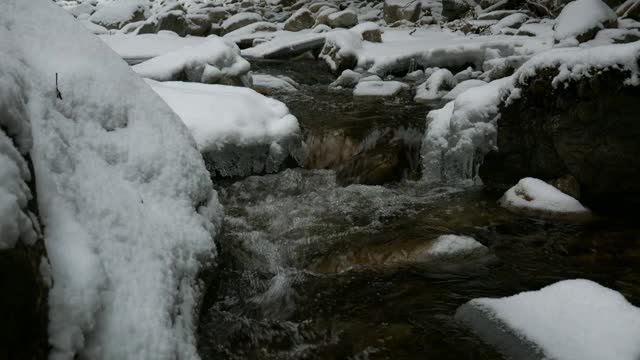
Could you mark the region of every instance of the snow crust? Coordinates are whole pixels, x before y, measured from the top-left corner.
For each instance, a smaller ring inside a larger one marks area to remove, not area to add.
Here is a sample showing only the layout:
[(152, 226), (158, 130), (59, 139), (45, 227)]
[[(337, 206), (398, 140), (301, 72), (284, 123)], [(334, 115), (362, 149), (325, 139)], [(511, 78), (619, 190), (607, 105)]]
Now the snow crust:
[[(49, 295), (51, 359), (197, 359), (194, 334), (197, 305), (201, 292), (195, 276), (215, 255), (214, 237), (222, 218), (222, 211), (203, 161), (187, 129), (165, 103), (106, 46), (61, 8), (46, 0), (5, 0), (0, 10), (0, 56), (3, 84), (1, 92), (2, 103), (16, 94), (16, 87), (4, 87), (7, 76), (24, 81), (19, 87), (23, 92), (33, 136), (33, 158), (40, 214), (45, 230), (45, 240), (54, 282)], [(55, 73), (60, 76), (59, 89), (62, 99), (56, 98)]]
[(496, 299), (486, 298), (474, 299), (464, 305), (478, 308), (489, 317), (497, 320), (525, 341), (530, 342), (540, 348), (545, 358), (564, 360), (594, 360), (607, 359), (634, 360), (640, 358), (640, 308), (633, 306), (617, 291), (609, 289), (589, 280), (576, 279), (560, 281), (536, 291), (525, 292), (509, 297)]
[(206, 83), (216, 83), (229, 78), (238, 78), (247, 74), (250, 68), (250, 63), (241, 57), (239, 49), (235, 44), (215, 36), (209, 36), (206, 41), (195, 46), (187, 47), (156, 57), (134, 66), (133, 70), (143, 77), (159, 81), (183, 80)]
[(562, 192), (551, 185), (541, 180), (534, 178), (524, 178), (506, 192), (500, 200), (500, 204), (506, 208), (517, 211), (528, 211), (548, 213), (561, 213), (580, 214), (589, 213), (588, 209), (584, 207), (581, 203), (572, 197)]

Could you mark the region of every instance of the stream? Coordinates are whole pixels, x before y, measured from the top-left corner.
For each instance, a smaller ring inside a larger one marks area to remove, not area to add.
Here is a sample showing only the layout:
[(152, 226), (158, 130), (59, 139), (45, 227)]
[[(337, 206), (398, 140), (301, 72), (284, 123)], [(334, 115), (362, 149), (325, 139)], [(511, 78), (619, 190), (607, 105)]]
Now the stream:
[[(501, 359), (500, 355), (456, 322), (453, 317), (458, 306), (476, 297), (500, 297), (537, 289), (563, 279), (586, 278), (621, 292), (632, 304), (640, 305), (640, 269), (634, 266), (640, 259), (640, 234), (634, 214), (598, 214), (588, 222), (532, 218), (508, 212), (496, 203), (501, 195), (478, 186), (459, 187), (421, 183), (418, 166), (420, 144), (428, 108), (405, 99), (369, 100), (353, 99), (350, 90), (328, 91), (328, 84), (335, 79), (321, 64), (310, 62), (261, 62), (251, 64), (254, 72), (289, 76), (300, 84), (300, 92), (276, 95), (299, 119), (307, 144), (316, 144), (302, 168), (292, 168), (279, 173), (218, 183), (218, 192), (226, 213), (222, 233), (217, 237), (218, 263), (210, 278), (200, 317), (197, 342), (202, 359)], [(383, 142), (387, 133), (402, 140), (403, 178), (384, 186), (349, 184), (339, 174), (350, 166), (350, 157), (372, 142)], [(443, 259), (424, 259), (419, 256), (422, 246), (445, 234), (470, 236), (489, 248)]]

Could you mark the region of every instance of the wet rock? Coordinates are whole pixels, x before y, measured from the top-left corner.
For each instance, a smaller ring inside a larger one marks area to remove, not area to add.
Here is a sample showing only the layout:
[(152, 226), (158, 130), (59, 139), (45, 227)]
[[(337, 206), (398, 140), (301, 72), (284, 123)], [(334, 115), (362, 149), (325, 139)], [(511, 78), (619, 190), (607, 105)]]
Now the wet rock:
[(442, 16), (446, 17), (448, 20), (452, 20), (459, 19), (465, 16), (472, 9), (468, 2), (464, 0), (442, 0)]
[(345, 10), (343, 11), (335, 12), (328, 15), (327, 20), (327, 24), (333, 28), (350, 28), (354, 26), (358, 23), (358, 19), (357, 15), (354, 11), (350, 10)]
[(338, 183), (345, 185), (354, 183), (370, 185), (379, 185), (399, 181), (417, 176), (418, 167), (418, 155), (420, 147), (420, 136), (414, 129), (386, 129), (373, 131), (363, 142), (356, 153), (348, 160), (339, 166), (336, 175)]
[(315, 24), (315, 20), (312, 14), (308, 9), (303, 7), (296, 11), (284, 24), (284, 29), (288, 31), (298, 31), (311, 28)]
[(617, 16), (622, 17), (629, 18), (640, 21), (640, 1), (636, 0), (629, 0), (619, 6), (616, 10)]
[(498, 151), (488, 154), (480, 169), (480, 175), (486, 184), (500, 187), (517, 182), (520, 178), (531, 176), (543, 179), (555, 179), (569, 174), (577, 180), (584, 203), (591, 206), (640, 201), (640, 159), (636, 156), (640, 151), (640, 143), (636, 140), (640, 135), (640, 126), (636, 119), (640, 109), (640, 86), (624, 85), (628, 72), (612, 68), (596, 71), (589, 77), (583, 77), (578, 80), (568, 80), (554, 87), (551, 83), (560, 70), (556, 68), (547, 68), (539, 72), (520, 86), (521, 96), (507, 104), (503, 104), (498, 125)]
[(565, 175), (557, 179), (551, 181), (550, 184), (557, 188), (557, 189), (570, 196), (578, 200), (580, 199), (580, 185), (575, 177), (571, 175)]
[(392, 24), (400, 20), (404, 20), (414, 22), (418, 20), (421, 13), (421, 2), (416, 0), (385, 0), (384, 5), (384, 19), (387, 24)]

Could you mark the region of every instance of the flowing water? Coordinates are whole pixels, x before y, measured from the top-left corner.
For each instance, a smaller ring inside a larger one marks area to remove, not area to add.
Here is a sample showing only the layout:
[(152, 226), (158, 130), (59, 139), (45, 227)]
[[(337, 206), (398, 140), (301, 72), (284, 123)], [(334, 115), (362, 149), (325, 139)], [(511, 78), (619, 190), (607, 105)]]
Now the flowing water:
[[(500, 195), (475, 187), (461, 188), (431, 185), (408, 179), (384, 186), (341, 185), (336, 176), (336, 163), (348, 161), (331, 153), (345, 146), (344, 138), (350, 138), (356, 149), (374, 132), (382, 129), (423, 131), (426, 110), (403, 100), (354, 101), (347, 92), (329, 92), (326, 86), (333, 78), (313, 63), (254, 64), (254, 69), (290, 76), (302, 84), (300, 93), (278, 97), (287, 103), (304, 128), (308, 142), (319, 136), (341, 139), (319, 151), (315, 162), (276, 174), (252, 177), (220, 185), (219, 192), (226, 214), (223, 231), (218, 238), (219, 262), (212, 276), (200, 315), (199, 346), (202, 359), (498, 359), (500, 355), (482, 343), (452, 318), (458, 306), (475, 297), (499, 297), (539, 288), (563, 279), (588, 278), (619, 291), (635, 304), (640, 305), (640, 231), (632, 212), (629, 216), (600, 214), (590, 221), (545, 220), (511, 214), (496, 204)], [(421, 251), (440, 235), (446, 234), (468, 235), (474, 238), (490, 249), (447, 258), (422, 258)]]

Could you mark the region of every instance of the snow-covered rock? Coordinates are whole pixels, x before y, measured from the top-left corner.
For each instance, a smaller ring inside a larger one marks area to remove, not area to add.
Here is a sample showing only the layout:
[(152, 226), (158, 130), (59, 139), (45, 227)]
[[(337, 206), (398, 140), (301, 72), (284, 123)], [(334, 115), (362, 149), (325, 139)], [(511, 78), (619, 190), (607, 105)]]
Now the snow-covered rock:
[(349, 69), (343, 71), (339, 77), (333, 82), (330, 85), (331, 88), (351, 88), (355, 87), (360, 80), (362, 76), (361, 74)]
[(471, 237), (455, 235), (442, 235), (433, 242), (427, 253), (429, 255), (443, 257), (457, 256), (464, 255), (475, 252), (486, 252), (488, 249), (483, 245)]
[(278, 171), (288, 157), (299, 159), (301, 143), (298, 121), (283, 103), (264, 96), (251, 89), (231, 86), (176, 82), (156, 82), (148, 79), (148, 83), (180, 117), (190, 130), (212, 173), (221, 176), (247, 176), (253, 174), (270, 173)]
[(372, 22), (366, 22), (357, 25), (350, 29), (350, 30), (354, 32), (359, 33), (364, 41), (374, 42), (378, 43), (382, 42), (382, 29), (376, 24)]
[(248, 25), (256, 22), (263, 21), (262, 16), (256, 13), (242, 12), (234, 15), (226, 19), (221, 25), (224, 33), (228, 33)]
[(418, 86), (414, 100), (417, 102), (431, 103), (439, 100), (457, 85), (457, 83), (452, 73), (446, 69), (438, 69), (423, 83)]
[[(1, 58), (20, 63), (21, 67), (10, 67), (4, 59), (1, 68), (20, 81), (18, 87), (2, 87), (2, 95), (22, 96), (29, 106), (25, 114), (31, 122), (33, 138), (32, 156), (37, 187), (37, 200), (42, 220), (53, 285), (49, 295), (49, 337), (52, 359), (90, 358), (94, 359), (139, 358), (168, 359), (193, 359), (198, 357), (195, 343), (196, 309), (201, 293), (196, 277), (203, 266), (213, 260), (215, 253), (213, 238), (222, 219), (222, 212), (203, 160), (186, 128), (166, 104), (111, 50), (53, 2), (46, 0), (5, 0), (0, 6)], [(59, 76), (58, 97), (55, 83), (56, 72)]]
[(450, 101), (455, 99), (457, 97), (462, 93), (471, 88), (482, 86), (487, 84), (485, 81), (476, 79), (470, 79), (458, 83), (454, 88), (441, 98), (444, 100)]
[(96, 10), (89, 19), (92, 22), (109, 29), (118, 29), (129, 23), (144, 20), (149, 14), (149, 6), (147, 0), (124, 0), (120, 1), (103, 2), (99, 5)]
[(280, 59), (292, 58), (310, 51), (319, 51), (325, 44), (325, 34), (321, 33), (308, 33), (300, 32), (292, 33), (288, 32), (283, 34), (277, 34), (270, 40), (251, 48), (242, 50), (241, 55), (251, 58)]
[(592, 39), (600, 29), (616, 26), (617, 20), (617, 16), (615, 12), (601, 0), (575, 0), (564, 7), (561, 13), (557, 16), (554, 37), (556, 41), (565, 44), (574, 44), (577, 42), (583, 42)]
[(581, 215), (588, 214), (590, 211), (574, 198), (562, 192), (551, 185), (541, 180), (533, 178), (524, 178), (506, 192), (499, 202), (502, 206), (512, 211), (534, 214), (551, 215)]
[(502, 19), (497, 23), (491, 26), (490, 29), (493, 34), (499, 34), (504, 29), (517, 29), (529, 19), (528, 15), (521, 13), (514, 13)]
[(250, 64), (240, 56), (240, 51), (235, 44), (218, 37), (210, 36), (207, 40), (198, 45), (184, 48), (158, 56), (134, 66), (133, 70), (143, 77), (159, 81), (183, 80), (193, 82), (230, 84), (235, 85), (250, 85), (250, 79), (248, 75)]
[(396, 96), (400, 94), (404, 91), (408, 91), (409, 87), (408, 85), (398, 81), (360, 81), (356, 86), (352, 94), (357, 97), (389, 97)]
[(297, 84), (292, 79), (284, 77), (278, 77), (266, 74), (252, 74), (253, 89), (260, 93), (264, 95), (270, 95), (276, 93), (282, 93), (293, 92), (297, 91)]
[(536, 291), (525, 292), (509, 297), (493, 299), (489, 298), (474, 299), (461, 306), (457, 311), (455, 317), (469, 327), (473, 332), (487, 343), (494, 346), (508, 358), (543, 358), (563, 360), (579, 359), (590, 360), (610, 359), (635, 360), (640, 356), (640, 308), (633, 306), (617, 291), (609, 289), (589, 280), (576, 279), (560, 281)]
[(341, 72), (344, 70), (354, 68), (358, 62), (357, 52), (362, 46), (362, 39), (359, 34), (348, 30), (335, 30), (326, 34), (324, 47), (322, 49), (319, 58), (325, 61), (333, 72)]

